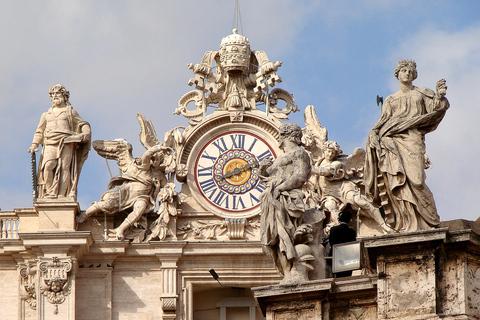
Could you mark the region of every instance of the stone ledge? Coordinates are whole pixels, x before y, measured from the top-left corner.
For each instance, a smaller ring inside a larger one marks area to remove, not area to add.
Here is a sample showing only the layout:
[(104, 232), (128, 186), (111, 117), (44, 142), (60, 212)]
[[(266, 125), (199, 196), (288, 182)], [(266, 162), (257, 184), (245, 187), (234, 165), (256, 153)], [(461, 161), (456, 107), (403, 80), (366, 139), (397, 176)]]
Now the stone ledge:
[(28, 247), (39, 246), (87, 246), (87, 248), (94, 242), (90, 231), (59, 231), (57, 232), (47, 232), (25, 233), (19, 233), (19, 237), (22, 242), (24, 246)]

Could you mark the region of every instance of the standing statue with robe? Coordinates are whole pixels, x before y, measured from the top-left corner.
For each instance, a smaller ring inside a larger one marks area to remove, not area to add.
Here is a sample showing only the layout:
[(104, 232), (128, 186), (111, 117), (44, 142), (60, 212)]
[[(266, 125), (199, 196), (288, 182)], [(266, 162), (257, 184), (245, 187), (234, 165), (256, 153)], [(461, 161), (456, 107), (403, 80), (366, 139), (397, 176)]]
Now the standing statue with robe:
[(418, 88), (411, 83), (417, 78), (416, 62), (410, 60), (400, 60), (393, 75), (399, 80), (400, 90), (394, 94), (387, 97), (382, 107), (382, 113), (381, 117), (371, 130), (368, 137), (366, 148), (365, 181), (367, 197), (383, 206), (387, 223), (395, 230), (399, 232), (405, 232), (435, 228), (440, 222), (432, 193), (425, 183), (426, 176), (424, 170), (430, 166), (430, 162), (425, 152), (424, 134), (434, 131), (440, 123), (449, 107), (449, 103), (445, 96), (447, 87), (444, 79), (438, 80), (435, 92), (427, 88)]
[(91, 130), (89, 124), (81, 118), (79, 114), (73, 109), (69, 101), (70, 94), (63, 85), (57, 84), (49, 88), (49, 94), (53, 105), (42, 115), (31, 145), (27, 152), (35, 153), (41, 143), (42, 149), (38, 171), (39, 198), (47, 198), (54, 199), (67, 197), (76, 199), (77, 193), (76, 189), (81, 169), (84, 162), (87, 158), (90, 147)]

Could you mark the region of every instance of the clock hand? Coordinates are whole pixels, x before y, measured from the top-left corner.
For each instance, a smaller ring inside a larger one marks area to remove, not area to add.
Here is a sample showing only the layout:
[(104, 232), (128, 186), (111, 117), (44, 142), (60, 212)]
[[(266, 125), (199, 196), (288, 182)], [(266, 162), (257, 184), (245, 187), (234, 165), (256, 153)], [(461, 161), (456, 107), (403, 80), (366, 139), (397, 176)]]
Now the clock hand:
[(231, 177), (233, 175), (237, 175), (241, 173), (242, 171), (258, 165), (258, 163), (259, 162), (255, 161), (251, 163), (248, 163), (245, 165), (244, 166), (235, 168), (231, 171), (226, 172), (221, 178), (223, 178), (222, 179)]

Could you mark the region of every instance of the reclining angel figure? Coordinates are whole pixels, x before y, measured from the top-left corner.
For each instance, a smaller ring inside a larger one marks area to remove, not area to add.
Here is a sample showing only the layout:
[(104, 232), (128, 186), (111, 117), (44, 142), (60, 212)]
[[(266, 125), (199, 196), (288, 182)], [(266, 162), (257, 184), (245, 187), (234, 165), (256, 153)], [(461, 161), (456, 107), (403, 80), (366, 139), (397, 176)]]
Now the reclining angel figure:
[(350, 156), (343, 154), (337, 142), (327, 140), (327, 130), (320, 124), (312, 106), (308, 106), (305, 112), (305, 122), (306, 126), (305, 130), (307, 133), (306, 148), (310, 153), (312, 160), (312, 175), (307, 186), (307, 197), (311, 203), (316, 203), (324, 211), (328, 212), (330, 215), (327, 225), (324, 229), (325, 235), (328, 236), (331, 227), (338, 224), (338, 215), (349, 204), (353, 210), (359, 210), (359, 213), (375, 220), (385, 233), (394, 232), (385, 222), (379, 209), (370, 203), (361, 192), (364, 183), (363, 178), (363, 171), (365, 160), (365, 151), (361, 148), (356, 148)]
[(142, 114), (138, 112), (137, 117), (141, 127), (140, 140), (143, 146), (147, 149), (141, 158), (133, 158), (132, 153), (132, 145), (124, 139), (106, 140), (98, 140), (91, 143), (99, 155), (107, 159), (115, 159), (121, 171), (121, 175), (112, 178), (109, 183), (108, 190), (101, 196), (100, 200), (95, 202), (85, 211), (80, 213), (76, 218), (77, 222), (81, 223), (94, 214), (102, 212), (113, 215), (125, 211), (129, 212), (128, 216), (114, 231), (117, 240), (125, 239), (127, 229), (139, 221), (142, 217), (155, 209), (157, 196), (160, 190), (169, 182), (166, 176), (175, 171), (175, 154), (172, 148), (158, 141), (151, 121), (147, 121)]

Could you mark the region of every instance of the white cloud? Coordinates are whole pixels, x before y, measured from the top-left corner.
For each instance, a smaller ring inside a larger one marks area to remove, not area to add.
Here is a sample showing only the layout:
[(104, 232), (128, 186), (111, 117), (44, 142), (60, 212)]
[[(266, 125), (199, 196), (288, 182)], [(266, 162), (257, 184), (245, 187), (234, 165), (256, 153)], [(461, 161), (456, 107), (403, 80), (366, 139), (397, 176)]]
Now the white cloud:
[[(22, 202), (31, 197), (30, 158), (26, 152), (41, 114), (50, 106), (48, 87), (61, 82), (71, 93), (71, 103), (84, 119), (91, 123), (93, 139), (127, 138), (134, 146), (134, 155), (141, 156), (143, 149), (138, 140), (139, 127), (135, 115), (141, 111), (153, 122), (161, 140), (164, 132), (177, 125), (186, 125), (188, 120), (172, 114), (180, 97), (191, 89), (186, 83), (193, 74), (187, 68), (187, 63), (199, 63), (205, 51), (218, 49), (222, 37), (231, 33), (234, 8), (232, 2), (218, 1), (189, 1), (181, 3), (166, 1), (54, 1), (0, 2), (0, 30), (1, 34), (0, 85), (0, 143), (4, 152), (0, 153), (0, 208), (7, 209), (30, 205)], [(305, 9), (293, 1), (258, 2), (252, 0), (241, 3), (244, 34), (251, 39), (252, 48), (267, 51), (274, 60), (281, 50), (290, 50), (289, 43), (301, 25), (301, 16)], [(105, 191), (108, 179), (105, 161), (92, 150), (82, 172), (79, 199), (83, 209)]]

